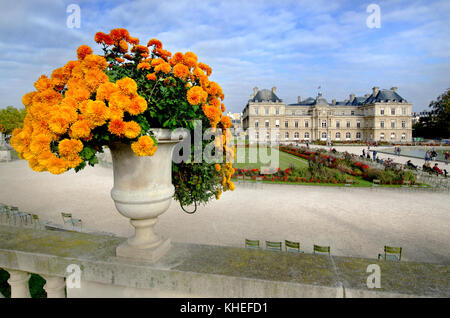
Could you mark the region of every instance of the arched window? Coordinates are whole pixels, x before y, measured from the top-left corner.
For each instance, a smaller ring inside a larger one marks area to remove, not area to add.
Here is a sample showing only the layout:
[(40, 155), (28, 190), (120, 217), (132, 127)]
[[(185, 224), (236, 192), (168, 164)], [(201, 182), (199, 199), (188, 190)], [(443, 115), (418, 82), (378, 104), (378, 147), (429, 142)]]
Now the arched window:
[(295, 132), (294, 135), (294, 139), (299, 139), (299, 132)]
[(336, 139), (340, 139), (341, 137), (341, 136), (340, 132), (337, 132), (336, 135)]
[(321, 137), (323, 138), (321, 139), (326, 139), (327, 137), (327, 133), (326, 132), (322, 132)]
[(309, 132), (305, 132), (304, 137), (305, 139), (309, 139), (310, 137)]
[(351, 134), (352, 133), (348, 132), (346, 134), (346, 139), (350, 139), (351, 138)]
[(359, 139), (361, 139), (361, 133), (359, 132), (356, 133), (356, 138)]
[(289, 132), (286, 132), (285, 135), (285, 139), (289, 139)]

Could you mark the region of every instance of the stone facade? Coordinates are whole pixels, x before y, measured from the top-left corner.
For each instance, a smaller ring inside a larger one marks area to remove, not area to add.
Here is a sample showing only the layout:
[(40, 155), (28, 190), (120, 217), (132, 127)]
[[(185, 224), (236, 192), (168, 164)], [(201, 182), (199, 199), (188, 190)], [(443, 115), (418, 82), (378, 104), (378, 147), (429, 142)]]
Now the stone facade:
[[(350, 93), (349, 99), (344, 101), (337, 101), (333, 99), (330, 104), (319, 92), (316, 98), (310, 97), (303, 101), (299, 95), (297, 104), (287, 104), (276, 95), (276, 86), (270, 90), (264, 89), (260, 90), (256, 87), (243, 111), (243, 130), (252, 129), (247, 133), (251, 143), (267, 138), (276, 139), (281, 142), (311, 141), (315, 140), (332, 141), (352, 141), (359, 140), (365, 142), (383, 141), (390, 142), (412, 142), (412, 119), (411, 115), (412, 105), (399, 95), (396, 86), (387, 91), (374, 86), (371, 93), (359, 98)], [(279, 136), (270, 136), (271, 129), (279, 129)]]

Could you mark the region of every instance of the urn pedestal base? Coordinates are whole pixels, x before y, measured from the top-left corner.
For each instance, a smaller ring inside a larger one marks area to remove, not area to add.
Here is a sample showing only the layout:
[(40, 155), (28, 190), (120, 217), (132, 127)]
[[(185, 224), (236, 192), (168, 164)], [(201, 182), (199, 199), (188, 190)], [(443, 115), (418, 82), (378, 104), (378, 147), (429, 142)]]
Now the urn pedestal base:
[(160, 243), (153, 247), (144, 248), (140, 248), (134, 247), (127, 242), (123, 243), (116, 248), (116, 256), (119, 257), (131, 258), (145, 260), (152, 262), (158, 261), (164, 254), (168, 252), (171, 246), (171, 242), (170, 239), (162, 239)]

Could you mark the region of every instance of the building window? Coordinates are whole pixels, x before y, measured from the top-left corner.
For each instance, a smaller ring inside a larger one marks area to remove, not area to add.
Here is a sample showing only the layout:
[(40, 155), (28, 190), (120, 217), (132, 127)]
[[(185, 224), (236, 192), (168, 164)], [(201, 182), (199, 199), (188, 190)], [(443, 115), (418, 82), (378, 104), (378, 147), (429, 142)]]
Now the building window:
[(327, 122), (328, 121), (324, 120), (322, 122), (322, 128), (326, 128), (327, 126)]
[(361, 126), (361, 122), (359, 121), (357, 121), (357, 128), (360, 128)]
[(351, 111), (351, 115), (354, 116), (355, 115), (355, 111)]
[(340, 132), (337, 132), (336, 135), (336, 139), (339, 140), (341, 136)]
[(392, 120), (391, 123), (391, 128), (395, 128), (395, 120)]
[(391, 108), (391, 115), (395, 115), (395, 108)]
[(322, 132), (321, 137), (322, 135), (322, 140), (327, 139), (327, 133), (326, 132)]
[(395, 139), (396, 135), (395, 137), (395, 133), (392, 132), (391, 135), (391, 139)]
[(385, 134), (384, 133), (380, 133), (380, 140), (384, 140), (385, 138)]
[(299, 132), (295, 132), (294, 135), (294, 139), (299, 139)]
[(406, 115), (406, 108), (402, 108), (402, 115)]
[(259, 132), (256, 132), (255, 135), (256, 140), (260, 139), (259, 138)]
[(268, 131), (266, 134), (266, 141), (270, 140), (270, 134)]
[(358, 132), (356, 134), (356, 139), (361, 139), (361, 134), (362, 133)]
[(380, 128), (384, 128), (384, 121), (381, 121), (380, 124)]
[(341, 114), (342, 115), (343, 115), (344, 117), (345, 113), (343, 110)]
[(285, 139), (288, 140), (289, 138), (289, 132), (286, 132), (285, 135)]
[(298, 121), (295, 121), (295, 128), (298, 128)]
[(340, 121), (336, 121), (336, 128), (340, 128)]
[(265, 123), (265, 127), (268, 128), (269, 126), (269, 120), (266, 120)]
[(346, 134), (346, 138), (348, 141), (351, 137), (351, 134), (352, 133), (348, 132)]
[(285, 121), (285, 128), (288, 128), (288, 121)]
[(346, 124), (347, 128), (350, 128), (350, 121), (347, 121), (347, 126)]
[(258, 120), (255, 120), (255, 128), (258, 128), (259, 124)]
[(385, 112), (384, 108), (381, 108), (380, 110), (380, 114), (383, 115), (385, 114)]
[(269, 113), (269, 108), (265, 108), (265, 114), (268, 115)]
[(279, 120), (276, 120), (275, 126), (277, 127), (275, 128), (279, 128)]
[(304, 137), (305, 139), (309, 139), (310, 138), (309, 133), (310, 132), (305, 132)]
[(402, 133), (401, 139), (404, 140), (406, 140), (406, 134), (404, 133)]
[(402, 128), (406, 128), (406, 121), (402, 121)]
[(254, 112), (257, 116), (258, 114), (258, 109), (256, 106), (254, 109)]
[(307, 119), (305, 122), (305, 128), (308, 128), (309, 126), (309, 122)]
[(276, 108), (276, 115), (279, 115), (279, 108)]

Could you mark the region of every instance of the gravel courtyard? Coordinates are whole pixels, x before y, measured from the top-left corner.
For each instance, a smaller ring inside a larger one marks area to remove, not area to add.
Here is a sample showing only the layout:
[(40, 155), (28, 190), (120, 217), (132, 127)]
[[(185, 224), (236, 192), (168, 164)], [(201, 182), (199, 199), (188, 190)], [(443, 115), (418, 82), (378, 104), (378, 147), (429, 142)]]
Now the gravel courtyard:
[[(330, 245), (332, 254), (375, 258), (382, 250), (384, 245), (403, 246), (403, 260), (433, 262), (450, 264), (450, 197), (449, 193), (406, 191), (402, 189), (380, 189), (266, 184), (259, 188), (237, 184), (235, 192), (225, 192), (220, 200), (211, 202), (208, 206), (201, 206), (194, 215), (188, 215), (181, 210), (177, 202), (173, 202), (169, 210), (160, 217), (156, 228), (160, 234), (170, 237), (174, 241), (242, 247), (245, 238), (261, 240), (263, 246), (265, 240), (278, 241), (288, 240), (301, 242), (301, 249), (308, 253), (312, 252), (312, 244)], [(0, 162), (0, 203), (19, 206), (21, 210), (38, 214), (42, 219), (61, 224), (61, 212), (68, 212), (83, 220), (84, 227), (90, 230), (112, 232), (121, 236), (130, 236), (133, 227), (115, 209), (110, 193), (113, 182), (112, 169), (101, 167), (89, 167), (76, 174), (73, 170), (60, 176), (54, 176), (47, 172), (34, 173), (22, 159), (8, 163)]]

